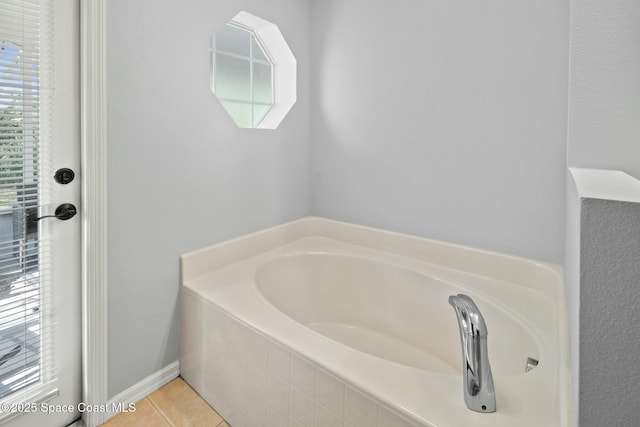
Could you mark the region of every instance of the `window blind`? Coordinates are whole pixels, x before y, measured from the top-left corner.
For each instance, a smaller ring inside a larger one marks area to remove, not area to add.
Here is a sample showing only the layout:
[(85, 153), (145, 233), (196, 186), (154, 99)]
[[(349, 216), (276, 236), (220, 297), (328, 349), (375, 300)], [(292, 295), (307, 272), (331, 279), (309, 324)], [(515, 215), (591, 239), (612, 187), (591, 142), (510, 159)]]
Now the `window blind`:
[(52, 289), (49, 270), (49, 242), (41, 239), (42, 231), (36, 221), (39, 206), (46, 202), (48, 195), (47, 186), (40, 181), (41, 176), (50, 176), (47, 152), (48, 142), (48, 128), (52, 120), (49, 106), (52, 88), (49, 83), (52, 52), (51, 0), (0, 0), (0, 398), (4, 402), (33, 402), (55, 393), (53, 322), (51, 306)]

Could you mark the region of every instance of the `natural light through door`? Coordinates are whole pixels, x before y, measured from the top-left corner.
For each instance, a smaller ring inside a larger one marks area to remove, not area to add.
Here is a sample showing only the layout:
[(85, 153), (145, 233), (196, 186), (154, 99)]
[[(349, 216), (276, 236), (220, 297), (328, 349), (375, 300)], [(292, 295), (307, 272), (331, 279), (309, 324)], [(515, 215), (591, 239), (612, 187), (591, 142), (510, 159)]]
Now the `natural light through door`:
[[(79, 201), (79, 177), (64, 183), (79, 166), (79, 107), (78, 36), (79, 4), (78, 0), (0, 0), (0, 422), (10, 427), (67, 425), (80, 415), (77, 407), (80, 400), (80, 223), (75, 214)], [(65, 413), (49, 413), (47, 405), (70, 405)], [(54, 173), (59, 169), (69, 170), (64, 176)]]

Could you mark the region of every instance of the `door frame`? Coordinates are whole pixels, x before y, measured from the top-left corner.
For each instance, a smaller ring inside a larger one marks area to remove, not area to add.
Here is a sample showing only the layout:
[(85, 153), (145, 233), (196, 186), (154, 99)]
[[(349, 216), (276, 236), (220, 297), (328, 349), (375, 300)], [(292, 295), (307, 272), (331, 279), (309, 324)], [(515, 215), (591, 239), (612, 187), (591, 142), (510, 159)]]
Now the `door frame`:
[[(81, 211), (82, 233), (82, 373), (82, 401), (88, 405), (103, 405), (107, 403), (107, 245), (107, 159), (106, 46), (106, 14), (107, 0), (80, 0), (81, 74), (81, 139), (82, 207)], [(101, 424), (105, 418), (105, 412), (83, 412), (82, 418), (86, 426), (91, 427)]]

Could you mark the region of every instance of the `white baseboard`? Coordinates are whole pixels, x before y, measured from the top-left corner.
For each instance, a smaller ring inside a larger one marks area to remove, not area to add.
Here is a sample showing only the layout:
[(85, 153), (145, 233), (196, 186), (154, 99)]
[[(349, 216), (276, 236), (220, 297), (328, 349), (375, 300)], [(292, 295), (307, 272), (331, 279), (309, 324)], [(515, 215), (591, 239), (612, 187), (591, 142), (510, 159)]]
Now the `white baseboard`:
[[(171, 364), (156, 372), (137, 383), (110, 399), (106, 408), (112, 408), (117, 407), (120, 402), (124, 405), (122, 407), (126, 409), (128, 404), (137, 402), (160, 388), (179, 376), (179, 361), (176, 361)], [(119, 413), (118, 411), (110, 410), (104, 414), (104, 421), (106, 421)]]

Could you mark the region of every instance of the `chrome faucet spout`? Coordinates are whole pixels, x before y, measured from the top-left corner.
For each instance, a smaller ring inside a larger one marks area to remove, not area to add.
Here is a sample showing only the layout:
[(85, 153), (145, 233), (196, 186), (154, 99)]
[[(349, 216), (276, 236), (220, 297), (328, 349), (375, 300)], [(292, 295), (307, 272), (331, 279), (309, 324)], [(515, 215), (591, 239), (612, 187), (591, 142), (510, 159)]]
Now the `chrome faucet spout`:
[(485, 321), (479, 309), (475, 303), (469, 296), (462, 294), (449, 296), (449, 303), (454, 309), (457, 317), (461, 339), (463, 371), (464, 399), (468, 408), (474, 411), (487, 413), (496, 411), (495, 391), (491, 369), (489, 362), (487, 347), (487, 329)]

